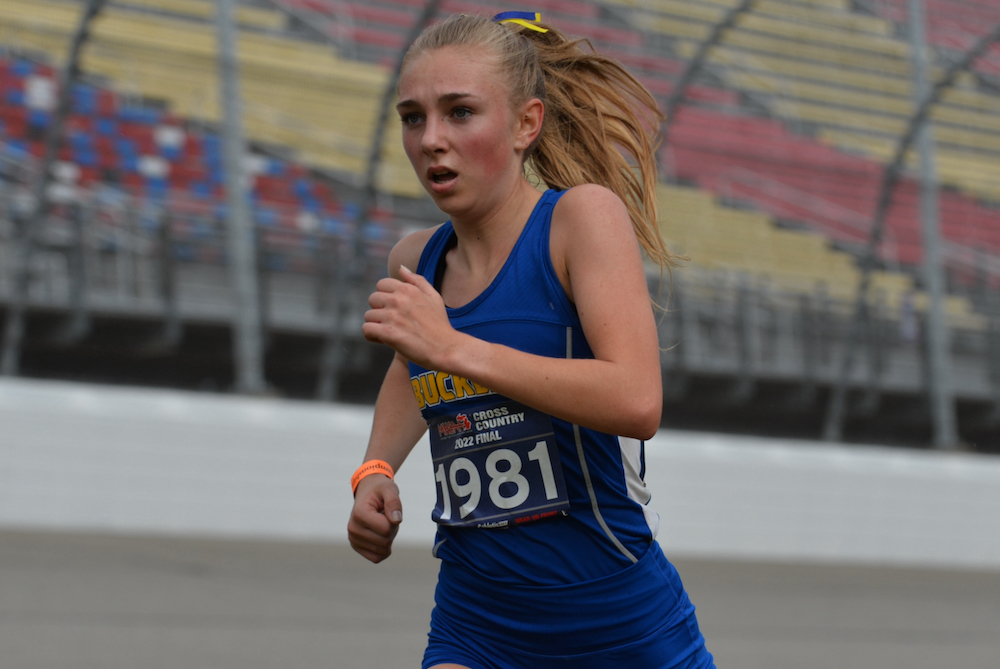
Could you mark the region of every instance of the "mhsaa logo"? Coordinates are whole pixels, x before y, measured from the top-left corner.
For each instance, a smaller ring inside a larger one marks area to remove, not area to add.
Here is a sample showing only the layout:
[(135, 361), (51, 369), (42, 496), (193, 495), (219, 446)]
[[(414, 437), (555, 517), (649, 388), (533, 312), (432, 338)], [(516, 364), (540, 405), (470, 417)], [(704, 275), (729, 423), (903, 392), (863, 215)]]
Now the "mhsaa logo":
[(441, 437), (449, 436), (466, 432), (472, 429), (472, 424), (468, 418), (464, 413), (456, 414), (456, 420), (443, 422), (438, 424), (438, 432)]

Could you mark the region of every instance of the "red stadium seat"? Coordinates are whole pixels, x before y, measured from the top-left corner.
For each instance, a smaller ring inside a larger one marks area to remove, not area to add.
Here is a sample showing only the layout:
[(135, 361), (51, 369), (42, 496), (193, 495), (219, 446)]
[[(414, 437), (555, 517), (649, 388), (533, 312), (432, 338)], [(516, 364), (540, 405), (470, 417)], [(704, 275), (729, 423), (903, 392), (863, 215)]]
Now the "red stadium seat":
[[(875, 207), (884, 167), (873, 160), (841, 153), (810, 138), (791, 134), (780, 122), (756, 117), (738, 116), (691, 106), (680, 109), (669, 139), (668, 160), (677, 178), (695, 183), (722, 196), (751, 202), (779, 218), (810, 223), (819, 227), (836, 240), (863, 241)], [(963, 194), (945, 190), (940, 197), (943, 234), (947, 239), (1000, 254), (1000, 211), (987, 208)], [(887, 221), (888, 234), (894, 241), (899, 262), (919, 262), (920, 244), (917, 186), (912, 180), (905, 180), (897, 187)]]

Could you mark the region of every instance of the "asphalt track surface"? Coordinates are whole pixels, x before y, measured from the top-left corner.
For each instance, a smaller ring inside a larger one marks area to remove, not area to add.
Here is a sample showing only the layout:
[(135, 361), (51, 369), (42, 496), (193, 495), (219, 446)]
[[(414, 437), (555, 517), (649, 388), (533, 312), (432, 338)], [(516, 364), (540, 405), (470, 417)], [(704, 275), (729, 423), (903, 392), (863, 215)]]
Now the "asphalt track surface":
[[(437, 564), (426, 549), (402, 548), (381, 565), (371, 565), (343, 545), (333, 545), (25, 532), (0, 530), (0, 665), (3, 669), (402, 668), (419, 666), (432, 600)], [(767, 563), (682, 559), (674, 560), (698, 609), (701, 626), (720, 668), (747, 669), (877, 668), (884, 669), (1000, 668), (1000, 572)]]

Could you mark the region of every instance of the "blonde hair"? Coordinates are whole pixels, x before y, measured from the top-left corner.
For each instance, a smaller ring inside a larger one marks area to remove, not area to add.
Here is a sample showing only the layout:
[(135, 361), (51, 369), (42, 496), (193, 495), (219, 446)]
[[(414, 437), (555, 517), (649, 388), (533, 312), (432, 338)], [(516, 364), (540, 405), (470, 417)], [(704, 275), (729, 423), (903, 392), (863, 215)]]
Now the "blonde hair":
[(411, 46), (404, 59), (403, 68), (418, 54), (447, 46), (483, 46), (497, 56), (500, 70), (509, 80), (513, 108), (535, 97), (545, 104), (543, 129), (524, 155), (533, 170), (550, 188), (565, 189), (588, 183), (603, 185), (618, 195), (626, 205), (637, 238), (650, 259), (668, 269), (676, 257), (663, 242), (658, 223), (655, 152), (659, 142), (659, 126), (663, 118), (651, 93), (615, 60), (595, 52), (588, 40), (570, 39), (549, 25), (537, 24), (548, 32), (538, 32), (513, 23), (499, 24), (484, 16), (455, 15), (425, 30)]

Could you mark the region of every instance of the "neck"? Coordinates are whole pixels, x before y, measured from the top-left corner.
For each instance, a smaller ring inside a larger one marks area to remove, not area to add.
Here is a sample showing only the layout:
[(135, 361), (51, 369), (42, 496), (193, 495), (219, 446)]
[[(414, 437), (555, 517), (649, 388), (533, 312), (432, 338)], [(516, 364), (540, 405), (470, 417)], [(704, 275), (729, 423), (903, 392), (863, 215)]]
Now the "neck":
[(489, 210), (482, 215), (468, 218), (457, 216), (451, 219), (458, 241), (453, 258), (464, 265), (471, 274), (493, 276), (505, 262), (542, 194), (523, 178), (519, 178), (516, 184)]

